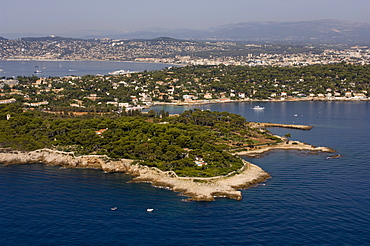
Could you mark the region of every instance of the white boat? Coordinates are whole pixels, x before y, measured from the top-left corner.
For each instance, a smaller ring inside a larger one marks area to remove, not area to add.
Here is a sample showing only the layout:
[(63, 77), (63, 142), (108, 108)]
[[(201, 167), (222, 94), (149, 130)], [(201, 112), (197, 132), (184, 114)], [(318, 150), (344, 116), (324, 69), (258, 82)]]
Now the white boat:
[(251, 109), (258, 110), (264, 110), (265, 108), (266, 107), (262, 107), (257, 105), (258, 106), (255, 106)]
[(150, 208), (149, 209), (148, 207), (147, 212), (151, 212), (155, 209)]
[(35, 66), (35, 69), (34, 74), (41, 74), (42, 73), (41, 69), (40, 71), (38, 66)]
[(119, 70), (117, 71), (109, 72), (110, 75), (120, 75), (132, 73), (131, 71), (127, 70)]
[(117, 210), (117, 207), (112, 207), (111, 210), (113, 211)]

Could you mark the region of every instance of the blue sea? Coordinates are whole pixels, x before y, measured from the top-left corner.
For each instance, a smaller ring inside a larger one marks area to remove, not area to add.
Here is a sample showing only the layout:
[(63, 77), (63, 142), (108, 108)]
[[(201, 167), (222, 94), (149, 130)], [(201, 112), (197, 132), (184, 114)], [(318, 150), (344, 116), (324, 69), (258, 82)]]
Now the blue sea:
[[(107, 75), (111, 72), (122, 70), (140, 72), (146, 70), (158, 70), (173, 66), (168, 64), (154, 63), (125, 62), (105, 61), (14, 61), (0, 60), (0, 77), (34, 76), (35, 75), (41, 77), (61, 77), (69, 75), (81, 76), (84, 75)], [(37, 69), (40, 73), (34, 73)]]
[[(297, 151), (273, 151), (260, 158), (246, 158), (271, 174), (272, 178), (261, 184), (243, 191), (243, 198), (240, 202), (220, 197), (213, 202), (186, 202), (183, 197), (169, 190), (155, 188), (146, 183), (138, 184), (127, 183), (131, 177), (120, 173), (106, 174), (99, 170), (62, 169), (41, 164), (0, 166), (0, 245), (370, 245), (370, 102), (309, 102), (285, 102), (235, 103), (203, 105), (198, 108), (237, 113), (245, 117), (250, 121), (303, 124), (315, 126), (311, 131), (271, 128), (271, 132), (282, 135), (291, 133), (291, 140), (297, 140), (319, 146), (328, 146), (338, 151), (340, 158), (327, 160), (328, 154), (313, 154)], [(193, 107), (155, 106), (155, 110), (165, 109), (171, 113), (177, 113)], [(266, 108), (258, 111), (251, 109), (257, 104)], [(146, 208), (153, 208), (154, 212), (147, 212)], [(118, 207), (112, 212), (111, 207)]]

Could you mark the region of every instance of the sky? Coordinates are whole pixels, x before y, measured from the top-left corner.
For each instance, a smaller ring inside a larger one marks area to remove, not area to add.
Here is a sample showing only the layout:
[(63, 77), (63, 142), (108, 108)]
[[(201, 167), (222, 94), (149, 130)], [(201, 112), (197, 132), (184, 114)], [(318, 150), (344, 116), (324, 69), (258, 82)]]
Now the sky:
[(99, 30), (108, 33), (121, 33), (133, 31), (163, 28), (164, 29), (205, 29), (235, 23), (255, 21), (299, 21), (329, 19), (335, 19), (370, 23), (370, 0), (0, 0), (0, 34), (23, 33), (34, 33), (56, 35), (81, 32), (88, 30)]

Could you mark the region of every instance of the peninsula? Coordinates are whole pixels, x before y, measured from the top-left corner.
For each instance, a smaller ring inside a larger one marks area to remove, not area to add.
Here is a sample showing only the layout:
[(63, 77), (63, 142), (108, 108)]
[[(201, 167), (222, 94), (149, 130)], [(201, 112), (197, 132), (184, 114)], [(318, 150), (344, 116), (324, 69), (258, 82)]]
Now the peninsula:
[[(207, 178), (191, 177), (178, 177), (176, 173), (172, 171), (162, 171), (157, 168), (145, 166), (138, 164), (133, 164), (133, 160), (127, 159), (123, 159), (115, 161), (106, 156), (92, 155), (81, 156), (75, 157), (73, 153), (57, 151), (48, 149), (42, 149), (28, 152), (9, 150), (11, 149), (0, 149), (0, 162), (6, 165), (17, 164), (22, 164), (43, 163), (48, 165), (61, 166), (67, 168), (85, 168), (100, 169), (107, 173), (114, 172), (122, 172), (133, 176), (132, 182), (149, 182), (154, 186), (160, 188), (167, 188), (180, 193), (180, 195), (190, 197), (186, 200), (199, 201), (213, 201), (217, 197), (225, 197), (237, 200), (242, 200), (242, 194), (240, 189), (244, 189), (262, 182), (271, 177), (269, 173), (267, 173), (257, 166), (249, 162), (243, 160), (243, 166), (238, 170), (227, 175)], [(334, 152), (332, 149), (324, 147), (316, 147), (298, 142), (298, 145), (283, 143), (273, 147), (267, 147), (246, 152), (240, 152), (237, 154), (252, 156), (274, 149), (289, 149), (313, 151)]]
[(56, 165), (68, 168), (89, 168), (100, 169), (106, 172), (123, 172), (131, 175), (135, 177), (131, 182), (150, 182), (154, 187), (168, 188), (185, 196), (188, 196), (190, 200), (201, 201), (213, 201), (215, 197), (226, 197), (238, 200), (242, 199), (241, 192), (237, 189), (249, 187), (249, 186), (263, 181), (270, 177), (270, 175), (257, 166), (244, 161), (244, 166), (235, 175), (206, 178), (190, 177), (178, 177), (174, 171), (162, 171), (157, 168), (134, 164), (132, 160), (123, 159), (114, 161), (106, 156), (91, 155), (75, 157), (72, 153), (56, 151), (44, 149), (28, 152), (13, 151), (2, 149), (0, 155), (0, 163), (5, 163), (6, 165), (17, 164), (43, 163), (49, 165)]
[[(251, 156), (272, 149), (293, 149), (315, 151), (334, 152), (328, 148), (320, 148), (272, 135), (267, 129), (255, 128), (255, 123), (247, 122), (245, 118), (238, 115), (226, 112), (190, 110), (176, 116), (169, 116), (165, 113), (156, 116), (142, 115), (110, 118), (104, 115), (99, 118), (71, 117), (62, 118), (58, 115), (36, 112), (23, 112), (11, 107), (0, 107), (1, 122), (0, 137), (0, 162), (7, 165), (16, 164), (44, 163), (50, 165), (57, 165), (68, 168), (89, 168), (100, 169), (106, 172), (123, 172), (133, 176), (132, 182), (148, 182), (157, 187), (169, 188), (195, 201), (212, 201), (216, 197), (226, 197), (238, 200), (243, 199), (239, 189), (248, 187), (268, 179), (270, 175), (257, 166), (243, 160), (237, 155), (247, 155)], [(12, 110), (12, 114), (6, 113)]]

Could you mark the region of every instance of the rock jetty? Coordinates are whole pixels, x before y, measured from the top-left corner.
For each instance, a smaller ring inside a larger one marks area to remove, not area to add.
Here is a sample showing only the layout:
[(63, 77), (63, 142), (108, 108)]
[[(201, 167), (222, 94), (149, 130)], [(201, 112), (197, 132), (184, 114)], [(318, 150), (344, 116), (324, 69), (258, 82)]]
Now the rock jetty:
[(264, 127), (268, 128), (269, 127), (274, 127), (287, 128), (303, 130), (310, 130), (314, 127), (312, 126), (304, 125), (290, 124), (286, 124), (268, 123), (256, 123), (255, 126), (259, 128)]

